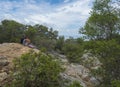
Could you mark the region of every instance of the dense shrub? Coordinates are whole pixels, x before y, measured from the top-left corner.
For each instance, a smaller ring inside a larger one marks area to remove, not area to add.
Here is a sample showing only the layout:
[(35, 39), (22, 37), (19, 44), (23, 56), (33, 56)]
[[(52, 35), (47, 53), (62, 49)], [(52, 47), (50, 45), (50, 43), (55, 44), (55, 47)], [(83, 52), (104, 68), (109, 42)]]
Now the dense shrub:
[(82, 86), (81, 86), (79, 82), (75, 81), (68, 86), (69, 87), (84, 87)]
[(103, 85), (99, 87), (111, 87), (111, 82), (114, 80), (120, 80), (120, 73), (119, 75), (120, 71), (120, 63), (119, 65), (120, 61), (120, 46), (118, 42), (119, 41), (117, 41), (113, 39), (114, 40), (104, 41), (91, 41), (89, 42), (85, 45), (87, 50), (88, 50), (92, 53), (98, 57), (96, 58), (100, 58), (99, 59), (102, 64), (102, 66), (100, 70), (101, 71), (97, 70), (93, 73), (96, 74), (96, 75), (101, 77), (102, 79), (101, 84)]
[(120, 87), (120, 80), (115, 80), (113, 81), (112, 82), (112, 87)]
[(78, 44), (76, 44), (66, 43), (63, 48), (63, 51), (64, 53), (67, 57), (70, 63), (71, 62), (76, 63), (80, 63), (81, 59), (81, 55), (82, 56), (84, 51), (83, 50), (82, 46)]
[(31, 51), (30, 53), (25, 54), (21, 56), (21, 58), (15, 60), (14, 63), (15, 64), (14, 71), (12, 75), (13, 80), (12, 81), (12, 82), (8, 84), (8, 87), (60, 87), (59, 81), (60, 76), (59, 75), (62, 70), (59, 64), (59, 62), (54, 60), (51, 56), (47, 55), (46, 55), (42, 53), (37, 54)]

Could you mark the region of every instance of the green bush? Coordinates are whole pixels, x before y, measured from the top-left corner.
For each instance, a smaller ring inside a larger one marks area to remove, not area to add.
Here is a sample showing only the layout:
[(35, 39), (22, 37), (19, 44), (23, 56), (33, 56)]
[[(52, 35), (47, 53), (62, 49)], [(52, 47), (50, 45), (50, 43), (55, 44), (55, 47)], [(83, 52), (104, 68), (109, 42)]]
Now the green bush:
[(35, 44), (40, 50), (44, 48), (47, 50), (45, 51), (52, 51), (54, 49), (56, 42), (57, 41), (46, 38), (44, 38), (40, 37), (42, 38), (38, 37), (37, 38), (36, 37), (34, 41), (35, 43)]
[(114, 40), (104, 41), (91, 41), (87, 43), (86, 44), (85, 46), (87, 50), (88, 50), (96, 56), (98, 57), (96, 58), (100, 58), (99, 59), (102, 64), (102, 68), (101, 66), (100, 71), (98, 70), (94, 72), (96, 75), (101, 77), (102, 78), (101, 85), (102, 83), (102, 87), (111, 87), (111, 81), (116, 80), (120, 80), (120, 63), (119, 65), (120, 61), (120, 46), (118, 42), (119, 41), (117, 41), (113, 39)]
[(112, 82), (112, 87), (120, 87), (120, 80), (115, 80), (113, 81)]
[(55, 50), (60, 53), (62, 53), (63, 50), (62, 49), (65, 43), (65, 39), (64, 36), (60, 36), (57, 40), (55, 46)]
[(83, 55), (84, 51), (82, 45), (80, 45), (76, 43), (72, 44), (74, 43), (66, 43), (63, 48), (63, 51), (64, 53), (67, 57), (70, 63), (71, 62), (76, 63), (80, 63), (81, 61), (81, 56)]
[(62, 70), (60, 66), (58, 61), (55, 61), (52, 57), (45, 54), (41, 53), (38, 54), (31, 51), (30, 53), (25, 54), (21, 56), (21, 58), (16, 59), (14, 62), (15, 66), (14, 68), (14, 72), (11, 77), (13, 78), (12, 82), (8, 84), (8, 87), (60, 87), (59, 81), (60, 75), (59, 75)]
[(69, 87), (84, 87), (82, 86), (81, 86), (79, 82), (75, 81), (73, 83), (68, 86)]

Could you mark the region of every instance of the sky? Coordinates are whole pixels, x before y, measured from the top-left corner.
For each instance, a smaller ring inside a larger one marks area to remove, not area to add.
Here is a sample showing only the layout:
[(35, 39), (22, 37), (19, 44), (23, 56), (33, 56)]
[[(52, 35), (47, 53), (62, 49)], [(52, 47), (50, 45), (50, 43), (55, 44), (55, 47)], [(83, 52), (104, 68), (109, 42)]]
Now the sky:
[(4, 20), (5, 19), (14, 20), (20, 23), (25, 24), (35, 25), (36, 24), (41, 24), (46, 26), (51, 27), (59, 32), (59, 35), (64, 35), (66, 38), (71, 37), (77, 38), (80, 37), (79, 30), (81, 26), (82, 28), (87, 20), (87, 19), (90, 15), (91, 7), (92, 9), (92, 4), (94, 0), (0, 0), (0, 21)]

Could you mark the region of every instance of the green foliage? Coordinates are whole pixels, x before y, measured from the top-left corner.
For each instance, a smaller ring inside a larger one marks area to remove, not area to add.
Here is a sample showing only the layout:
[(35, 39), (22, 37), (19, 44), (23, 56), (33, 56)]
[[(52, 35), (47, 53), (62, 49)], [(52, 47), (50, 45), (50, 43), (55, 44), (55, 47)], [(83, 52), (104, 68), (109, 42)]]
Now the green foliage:
[(39, 50), (42, 52), (46, 53), (47, 49), (46, 51), (46, 48), (43, 47)]
[(56, 40), (46, 39), (48, 38), (44, 39), (46, 38), (36, 38), (35, 40), (36, 42), (35, 43), (40, 50), (43, 48), (47, 49), (46, 50), (46, 51), (50, 51), (54, 50), (56, 42)]
[(50, 39), (57, 39), (58, 33), (58, 31), (53, 31), (53, 29), (51, 27), (50, 29), (47, 27), (42, 25), (36, 24), (38, 25), (33, 26), (37, 31), (37, 35), (35, 35), (40, 37), (38, 38), (42, 38), (47, 39), (45, 38)]
[(65, 41), (64, 36), (60, 36), (57, 41), (56, 43), (55, 50), (57, 50), (59, 52), (60, 51), (61, 52), (63, 47), (65, 43)]
[(48, 27), (42, 25), (38, 25), (38, 24), (34, 26), (33, 26), (36, 31), (37, 31), (34, 38), (33, 42), (36, 46), (37, 44), (37, 47), (41, 49), (42, 47), (46, 48), (47, 51), (50, 51), (54, 49), (55, 47), (56, 41), (58, 34), (58, 32), (53, 30), (52, 28), (48, 29)]
[(9, 42), (18, 42), (16, 43), (20, 42), (20, 40), (23, 36), (27, 36), (35, 46), (39, 48), (39, 49), (43, 47), (47, 49), (47, 51), (50, 51), (54, 49), (56, 45), (55, 46), (58, 35), (58, 31), (54, 30), (51, 28), (49, 29), (48, 27), (41, 25), (38, 24), (33, 26), (29, 25), (24, 25), (12, 20), (3, 20), (0, 25), (0, 43)]
[(120, 80), (120, 74), (119, 76), (120, 70), (120, 63), (119, 65), (120, 61), (120, 57), (119, 59), (120, 55), (120, 46), (118, 42), (119, 41), (114, 40), (110, 40), (108, 41), (91, 41), (87, 43), (89, 45), (86, 45), (86, 48), (90, 50), (89, 51), (93, 53), (93, 54), (97, 56), (102, 64), (102, 67), (98, 70), (94, 72), (97, 76), (99, 76), (104, 80), (100, 82), (103, 84), (101, 85), (106, 85), (102, 87), (109, 87), (107, 86), (111, 87), (111, 81), (114, 80)]
[(106, 39), (112, 39), (115, 33), (116, 35), (120, 29), (119, 27), (120, 27), (118, 23), (119, 23), (120, 17), (119, 19), (119, 15), (116, 14), (116, 9), (114, 9), (114, 8), (111, 3), (112, 3), (111, 0), (95, 0), (93, 8), (91, 12), (91, 16), (88, 19), (85, 25), (80, 31), (80, 33), (85, 34), (88, 38), (89, 39), (99, 39), (97, 40)]
[(53, 27), (52, 29), (51, 27), (48, 33), (48, 35), (49, 37), (47, 38), (52, 39), (57, 39), (58, 35), (58, 31), (53, 31)]
[(66, 41), (62, 49), (64, 54), (66, 55), (69, 61), (69, 62), (80, 63), (81, 61), (81, 56), (82, 56), (84, 52), (83, 45), (77, 42), (77, 41), (73, 39), (70, 39), (66, 40)]
[(115, 80), (113, 81), (112, 82), (112, 87), (120, 87), (120, 80)]
[(79, 82), (75, 81), (73, 83), (68, 86), (69, 87), (84, 87), (82, 86), (81, 86)]
[(15, 60), (14, 62), (15, 66), (14, 69), (14, 73), (12, 74), (12, 78), (13, 78), (12, 82), (8, 84), (8, 87), (58, 87), (60, 86), (59, 81), (60, 75), (59, 75), (62, 69), (61, 68), (58, 61), (55, 61), (51, 56), (41, 53), (38, 54), (31, 51), (30, 53), (25, 54), (21, 56), (21, 58)]
[(0, 43), (7, 42), (20, 42), (20, 38), (22, 37), (23, 31), (22, 29), (23, 25), (15, 21), (11, 20), (4, 20), (1, 22), (0, 29)]
[(35, 27), (30, 26), (28, 26), (24, 33), (27, 37), (29, 37), (31, 41), (34, 41), (37, 31), (37, 30), (33, 28)]
[[(117, 84), (115, 83), (110, 83), (113, 81), (120, 80), (120, 74), (119, 76), (120, 70), (120, 51), (120, 40), (118, 39), (120, 36), (120, 24), (119, 26), (120, 19), (120, 15), (118, 11), (119, 10), (120, 10), (117, 6), (113, 7), (113, 3), (112, 0), (95, 0), (91, 13), (91, 15), (88, 19), (85, 25), (79, 32), (85, 35), (89, 41), (86, 41), (84, 44), (84, 49), (91, 53), (99, 59), (102, 64), (102, 66), (97, 70), (91, 72), (93, 72), (95, 76), (101, 77), (103, 79), (100, 79), (101, 84), (100, 87), (115, 87), (117, 86), (112, 86), (112, 84)], [(116, 0), (116, 2), (114, 2), (114, 4), (118, 4), (118, 1)]]

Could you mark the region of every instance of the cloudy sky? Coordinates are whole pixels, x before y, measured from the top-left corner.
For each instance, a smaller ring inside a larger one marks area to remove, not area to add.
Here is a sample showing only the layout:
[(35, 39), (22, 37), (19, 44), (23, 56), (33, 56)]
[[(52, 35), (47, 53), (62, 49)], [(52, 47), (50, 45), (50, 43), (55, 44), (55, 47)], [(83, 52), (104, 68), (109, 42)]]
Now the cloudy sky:
[(37, 24), (41, 24), (45, 25), (49, 27), (53, 27), (53, 29), (59, 31), (59, 35), (64, 35), (66, 37), (72, 36), (73, 37), (79, 37), (80, 35), (78, 33), (80, 27), (84, 25), (85, 22), (90, 15), (90, 13), (89, 15), (92, 6), (92, 2), (95, 0), (0, 0), (0, 21), (1, 21), (5, 19), (11, 19), (24, 24), (30, 24), (32, 25)]

